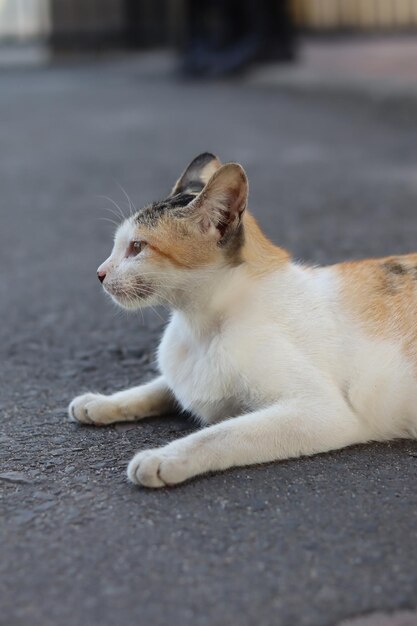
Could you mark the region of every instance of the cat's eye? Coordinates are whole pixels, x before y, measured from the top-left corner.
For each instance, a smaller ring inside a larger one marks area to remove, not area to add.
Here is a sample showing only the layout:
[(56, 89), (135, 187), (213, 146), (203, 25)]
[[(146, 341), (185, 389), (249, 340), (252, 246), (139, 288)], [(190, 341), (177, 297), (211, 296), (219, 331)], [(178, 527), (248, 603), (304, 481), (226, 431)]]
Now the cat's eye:
[(143, 249), (146, 244), (146, 242), (139, 240), (134, 240), (130, 242), (127, 252), (126, 256), (129, 257), (133, 257), (138, 255)]

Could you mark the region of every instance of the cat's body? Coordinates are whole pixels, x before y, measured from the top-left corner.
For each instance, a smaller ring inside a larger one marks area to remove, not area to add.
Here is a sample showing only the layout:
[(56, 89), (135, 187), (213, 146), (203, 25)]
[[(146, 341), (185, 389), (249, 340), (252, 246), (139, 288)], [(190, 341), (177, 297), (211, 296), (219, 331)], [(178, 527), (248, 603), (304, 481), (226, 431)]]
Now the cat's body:
[[(237, 275), (235, 290), (233, 278), (229, 279), (227, 292), (220, 284), (217, 296), (217, 310), (211, 311), (208, 302), (200, 312), (193, 310), (192, 319), (180, 312), (175, 312), (161, 342), (158, 355), (159, 368), (181, 405), (199, 417), (205, 425), (258, 408), (286, 397), (298, 397), (307, 391), (306, 386), (332, 387), (355, 412), (364, 424), (368, 423), (376, 438), (379, 429), (389, 437), (417, 434), (417, 363), (406, 354), (407, 339), (391, 328), (396, 318), (388, 318), (385, 328), (375, 327), (375, 333), (368, 333), (369, 320), (361, 318), (356, 311), (347, 309), (344, 304), (344, 292), (349, 289), (340, 267), (308, 268), (290, 262), (281, 269), (255, 280)], [(414, 315), (417, 328), (417, 276)], [(379, 298), (388, 298), (383, 294), (374, 294)], [(370, 272), (384, 270), (369, 268)], [(241, 289), (242, 281), (246, 286), (246, 290)], [(396, 277), (400, 285), (403, 279)]]
[[(88, 394), (75, 399), (70, 406), (70, 416), (86, 423), (107, 423), (169, 412), (176, 404), (194, 413), (207, 428), (163, 447), (138, 453), (129, 464), (128, 475), (134, 483), (155, 487), (177, 483), (207, 471), (322, 452), (366, 441), (417, 436), (417, 255), (372, 260), (314, 268), (294, 263), (285, 251), (272, 245), (262, 234), (252, 217), (245, 211), (247, 183), (240, 167), (235, 165), (221, 166), (211, 155), (202, 155), (189, 167), (174, 190), (170, 207), (154, 205), (120, 228), (111, 258), (98, 271), (109, 279), (108, 290), (124, 306), (153, 302), (156, 293), (172, 305), (173, 315), (159, 346), (158, 359), (161, 377), (152, 383), (108, 396)], [(127, 254), (139, 233), (145, 240), (150, 257), (134, 264), (137, 254)], [(192, 195), (180, 199), (183, 188)]]

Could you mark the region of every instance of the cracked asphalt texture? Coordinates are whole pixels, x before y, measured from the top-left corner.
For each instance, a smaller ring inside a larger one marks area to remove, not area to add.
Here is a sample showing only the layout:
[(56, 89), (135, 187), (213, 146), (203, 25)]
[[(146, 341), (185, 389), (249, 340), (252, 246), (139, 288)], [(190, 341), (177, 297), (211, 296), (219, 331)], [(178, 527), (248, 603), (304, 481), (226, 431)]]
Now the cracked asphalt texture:
[(111, 218), (112, 200), (128, 211), (124, 188), (136, 206), (163, 197), (192, 156), (209, 149), (225, 160), (241, 161), (251, 180), (251, 208), (270, 237), (302, 258), (318, 264), (349, 258), (417, 250), (417, 105), (414, 100), (368, 98), (262, 86), (247, 81), (185, 84), (134, 57), (81, 65), (71, 64), (41, 69), (5, 71), (0, 75), (0, 314), (1, 505), (0, 623), (5, 626), (102, 626), (133, 624), (200, 626), (332, 626), (345, 619), (378, 610), (412, 609), (417, 603), (417, 443), (410, 441), (364, 445), (315, 457), (234, 470), (197, 479), (176, 488), (153, 491), (133, 487), (125, 481), (125, 465), (135, 451), (162, 444), (193, 431), (193, 421), (177, 416), (106, 428), (80, 427), (66, 421), (66, 406), (73, 396), (89, 389), (109, 392), (150, 379), (154, 373), (154, 354), (165, 313), (119, 314), (102, 293), (94, 271), (110, 251), (113, 225), (101, 218)]

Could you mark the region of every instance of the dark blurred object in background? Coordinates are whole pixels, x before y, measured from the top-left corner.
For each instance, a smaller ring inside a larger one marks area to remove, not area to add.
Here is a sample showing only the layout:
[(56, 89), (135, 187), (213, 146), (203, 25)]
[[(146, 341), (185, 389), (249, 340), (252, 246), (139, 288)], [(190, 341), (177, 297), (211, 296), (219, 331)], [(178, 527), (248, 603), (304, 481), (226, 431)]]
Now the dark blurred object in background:
[(50, 7), (50, 45), (55, 52), (64, 52), (86, 50), (100, 50), (118, 47), (142, 48), (163, 47), (178, 43), (182, 51), (182, 69), (185, 74), (191, 76), (218, 76), (231, 74), (241, 71), (253, 62), (278, 61), (290, 61), (295, 57), (294, 30), (290, 16), (290, 0), (105, 0), (51, 0)]
[(170, 40), (169, 5), (169, 0), (50, 0), (50, 13), (51, 29), (49, 42), (54, 52), (93, 51), (100, 51), (117, 48), (136, 48), (141, 49), (166, 46)]
[(287, 62), (295, 59), (295, 33), (290, 16), (288, 0), (185, 0), (185, 35), (182, 70), (185, 75), (195, 77), (213, 77), (234, 74), (242, 71), (254, 62)]
[(123, 0), (125, 26), (126, 42), (131, 48), (142, 48), (163, 47), (168, 45), (172, 36), (170, 30), (171, 26), (170, 21), (170, 13), (169, 8), (170, 0)]

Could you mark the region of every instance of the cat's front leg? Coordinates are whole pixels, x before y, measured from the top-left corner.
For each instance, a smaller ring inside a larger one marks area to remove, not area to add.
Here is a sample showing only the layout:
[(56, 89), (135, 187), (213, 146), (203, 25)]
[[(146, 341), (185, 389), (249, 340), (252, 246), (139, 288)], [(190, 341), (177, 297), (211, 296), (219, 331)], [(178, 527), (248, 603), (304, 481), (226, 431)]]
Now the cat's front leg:
[(157, 449), (143, 451), (135, 455), (128, 466), (128, 477), (131, 482), (148, 487), (158, 487), (180, 483), (194, 476), (210, 471), (223, 470), (230, 467), (255, 464), (327, 451), (370, 440), (371, 436), (367, 429), (345, 404), (342, 398), (333, 402), (328, 397), (327, 402), (288, 401), (214, 425)]
[(86, 424), (105, 425), (117, 422), (139, 420), (146, 417), (165, 414), (176, 408), (175, 398), (162, 376), (148, 383), (109, 395), (86, 393), (75, 398), (69, 405), (68, 412), (71, 420)]

